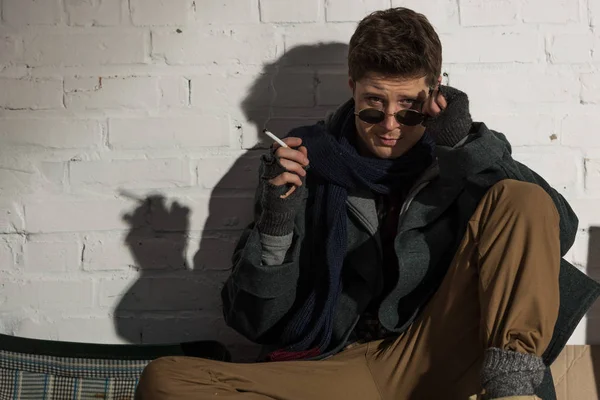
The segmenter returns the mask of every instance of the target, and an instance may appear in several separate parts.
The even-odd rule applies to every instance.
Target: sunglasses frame
[[[427,120],[428,116],[422,112],[423,106],[427,99],[421,103],[421,111],[418,111],[411,109],[400,110],[395,113],[391,114],[386,113],[382,110],[372,107],[364,108],[353,114],[356,116],[358,116],[361,121],[371,124],[375,124],[380,123],[384,121],[387,115],[393,115],[398,123],[405,126],[416,126],[423,123]],[[381,120],[377,122],[373,122],[365,121],[362,117],[361,119],[360,113],[367,110],[373,110],[381,113]],[[418,114],[421,118],[417,123],[413,124],[407,124],[399,120],[399,114],[408,112]],[[430,97],[435,89],[434,87],[430,87],[428,96]]]

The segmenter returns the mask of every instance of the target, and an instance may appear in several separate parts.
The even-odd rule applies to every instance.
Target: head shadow
[[[154,194],[137,200],[137,205],[122,216],[130,227],[124,241],[134,260],[140,276],[122,292],[114,313],[114,323],[118,335],[129,343],[168,343],[198,340],[217,339],[229,347],[235,360],[252,359],[258,349],[225,325],[222,316],[220,290],[232,267],[231,256],[242,230],[253,221],[254,192],[258,183],[258,168],[261,156],[272,141],[261,132],[265,128],[281,137],[294,127],[315,123],[352,96],[348,84],[346,61],[348,45],[341,43],[322,43],[292,48],[275,61],[265,65],[250,87],[240,106],[246,121],[242,125],[242,147],[245,152],[221,171],[209,161],[198,163],[199,177],[206,176],[202,170],[207,168],[222,176],[217,183],[199,179],[199,185],[210,194],[207,207],[186,204],[185,200],[169,199],[165,194]],[[202,225],[202,230],[193,230],[196,225]],[[198,250],[192,245],[199,240]]]

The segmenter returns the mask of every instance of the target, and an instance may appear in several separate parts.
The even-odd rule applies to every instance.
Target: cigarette
[[[289,147],[280,139],[275,135],[266,129],[264,129],[263,132],[264,133],[276,142],[281,146],[287,148]]]
[[[287,148],[289,148],[289,146],[275,135],[266,129],[263,129],[263,132],[281,146]],[[292,186],[286,193],[280,196],[280,198],[284,199],[286,198],[294,192],[296,188],[296,186]]]

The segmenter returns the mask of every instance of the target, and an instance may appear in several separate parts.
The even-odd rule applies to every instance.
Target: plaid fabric
[[[27,399],[36,400],[89,399],[124,400],[133,398],[138,379],[144,367],[148,364],[150,360],[95,359],[60,357],[18,353],[0,350],[0,400],[14,400]]]

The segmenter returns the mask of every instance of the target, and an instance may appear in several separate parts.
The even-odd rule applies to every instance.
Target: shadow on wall
[[[590,318],[587,322],[586,343],[595,345],[592,349],[592,360],[595,373],[596,389],[600,394],[600,313],[597,312],[600,308],[600,301],[597,301],[590,311]],[[600,271],[600,227],[590,227],[589,232],[588,254],[587,263],[587,271],[593,279],[600,280],[600,275],[595,271]]]
[[[226,326],[222,318],[220,290],[232,267],[230,259],[241,230],[252,221],[254,189],[258,183],[257,173],[259,160],[270,140],[265,141],[261,132],[265,127],[280,136],[285,135],[292,127],[314,123],[349,98],[346,63],[347,45],[339,43],[298,46],[287,52],[277,61],[264,67],[263,72],[253,84],[241,106],[249,125],[244,130],[244,143],[249,150],[235,161],[230,169],[212,189],[204,229],[199,238],[190,233],[190,219],[204,211],[184,206],[161,195],[152,195],[139,202],[138,206],[123,217],[131,227],[125,241],[140,270],[140,276],[123,294],[115,310],[114,319],[117,332],[125,340],[135,343],[159,343],[214,339],[219,340],[230,348],[235,360],[251,360],[256,354],[257,347],[246,341]],[[188,244],[190,240],[200,240],[199,250],[193,257],[193,265],[188,265]],[[204,168],[215,169],[209,162]]]

